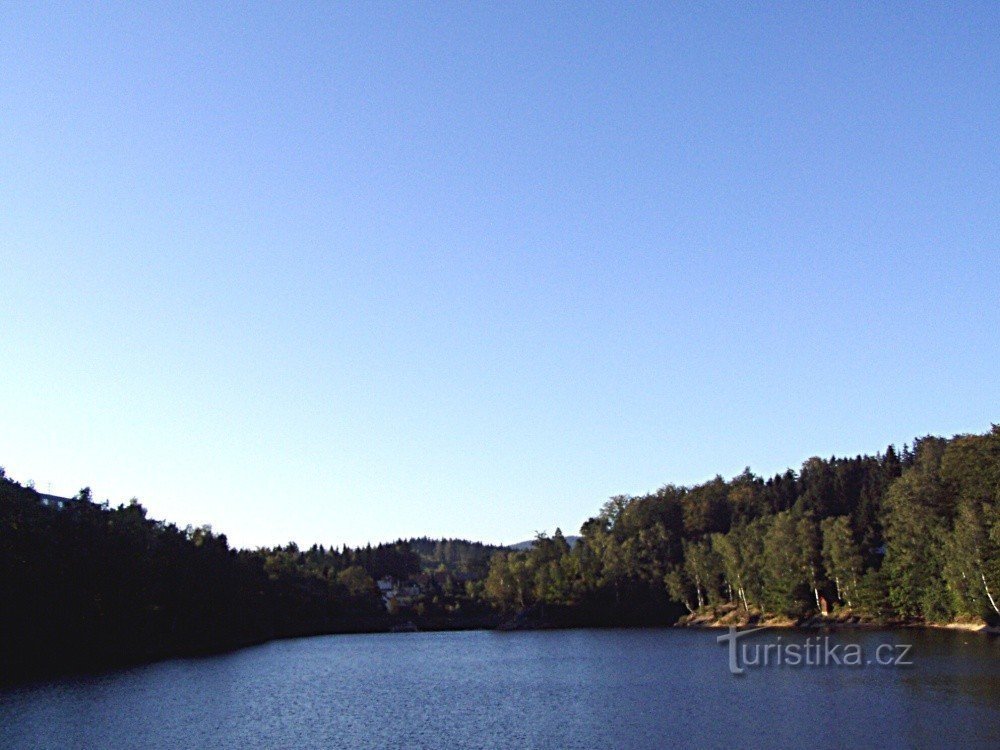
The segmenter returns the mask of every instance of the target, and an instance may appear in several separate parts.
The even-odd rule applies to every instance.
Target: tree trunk
[[[983,571],[981,571],[981,577],[984,587],[986,593],[992,607],[997,614],[1000,615],[1000,609],[998,609],[996,602],[990,591],[989,587],[986,580],[985,575]]]

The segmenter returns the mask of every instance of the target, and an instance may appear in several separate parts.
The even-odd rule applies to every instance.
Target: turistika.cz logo
[[[717,636],[717,643],[728,643],[729,671],[734,675],[743,675],[747,668],[774,667],[849,667],[856,668],[871,665],[882,667],[902,667],[913,666],[909,656],[913,644],[882,643],[876,647],[874,655],[866,657],[863,646],[857,643],[841,644],[831,641],[830,635],[809,637],[804,641],[784,641],[782,636],[778,636],[771,642],[744,643],[739,640],[769,628],[758,628],[743,630],[730,626],[726,635]]]

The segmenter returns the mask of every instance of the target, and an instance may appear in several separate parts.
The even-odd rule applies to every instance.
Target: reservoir
[[[833,644],[853,645],[868,657],[905,643],[911,665],[772,664],[747,667],[742,675],[730,674],[728,648],[716,640],[725,631],[668,629],[463,632],[338,635],[278,641],[217,656],[169,661],[91,676],[64,678],[8,689],[0,694],[0,748],[299,748],[518,748],[812,747],[1000,748],[1000,639],[976,633],[925,630],[841,631],[828,634]],[[743,638],[740,643],[817,643],[818,632],[769,630]]]

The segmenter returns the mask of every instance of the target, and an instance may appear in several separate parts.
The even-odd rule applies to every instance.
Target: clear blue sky
[[[748,465],[767,475],[815,455],[870,453],[921,434],[984,431],[1000,416],[1000,5],[995,3],[807,4],[575,4],[200,4],[1,5],[0,25],[0,461],[14,477],[66,495],[86,484],[115,504],[137,495],[157,518],[214,525],[238,544],[367,542],[421,534],[513,542],[559,525],[572,532],[610,495],[733,475]]]

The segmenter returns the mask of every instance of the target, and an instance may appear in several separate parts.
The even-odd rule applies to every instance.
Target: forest
[[[800,467],[765,479],[750,472],[689,487],[666,485],[646,496],[613,496],[582,527],[572,547],[559,529],[551,536],[539,534],[530,549],[516,550],[467,541],[419,538],[360,548],[288,545],[250,550],[232,548],[223,533],[151,519],[137,500],[114,507],[94,500],[88,488],[66,501],[43,495],[0,472],[0,675],[4,681],[77,670],[91,670],[179,655],[207,653],[277,638],[324,633],[441,628],[672,624],[681,614],[725,606],[758,617],[776,613],[793,619],[850,613],[874,622],[1000,621],[1000,425],[985,434],[919,438],[898,452],[893,446],[873,456],[810,458]],[[406,596],[395,597],[395,586],[406,584]]]
[[[318,544],[303,550],[295,544],[251,550],[232,549],[226,537],[207,527],[186,527],[148,518],[146,510],[136,499],[116,507],[94,501],[87,487],[73,498],[56,501],[12,480],[0,471],[0,682],[66,672],[118,666],[173,656],[209,653],[282,637],[328,633],[390,630],[397,622],[419,617],[435,627],[463,627],[489,625],[487,604],[469,601],[463,592],[466,579],[484,576],[495,547],[459,540],[413,540],[356,548],[329,548]],[[375,583],[378,579],[413,580],[429,578],[414,612],[389,612]]]
[[[893,446],[874,456],[806,460],[798,472],[790,470],[766,479],[746,471],[728,481],[720,477],[694,487],[665,486],[643,497],[614,496],[581,529],[581,538],[571,550],[560,533],[539,539],[531,550],[494,555],[483,593],[497,607],[510,613],[541,606],[583,614],[590,620],[643,622],[664,614],[672,601],[689,613],[725,604],[751,615],[783,615],[790,618],[851,613],[872,622],[1000,621],[1000,425],[986,434],[920,438],[898,453]]]

